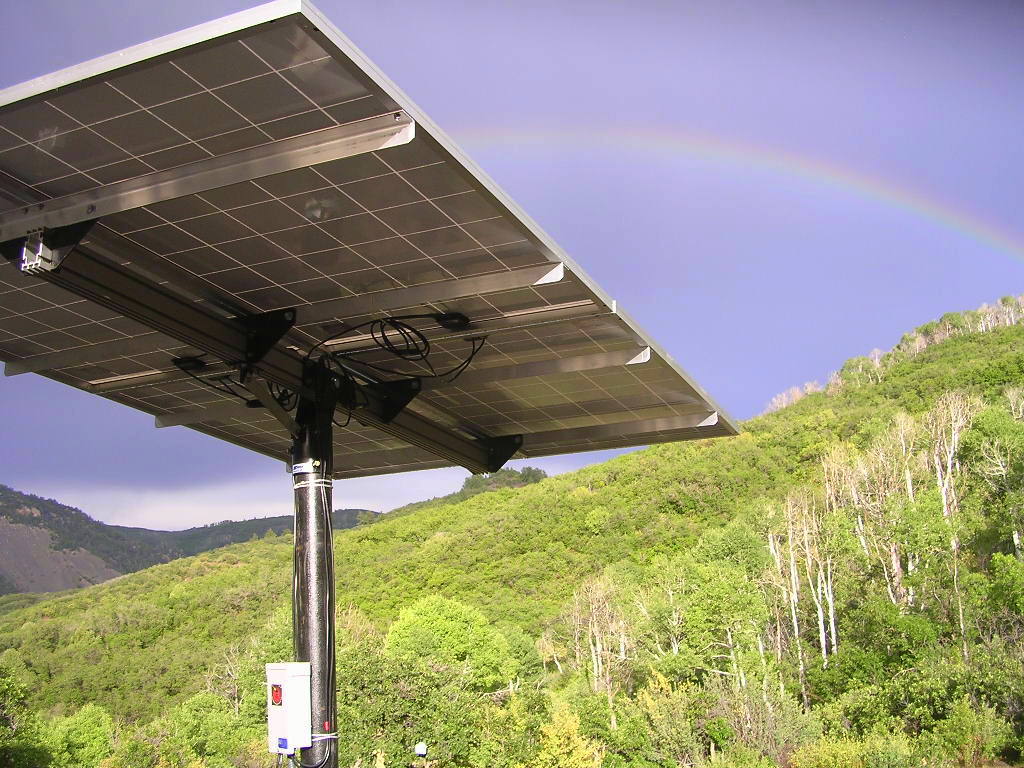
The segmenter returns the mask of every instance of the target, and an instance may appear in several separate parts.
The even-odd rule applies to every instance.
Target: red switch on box
[[[278,684],[273,684],[271,687],[271,701],[272,705],[278,706],[282,705],[283,695],[282,686]]]

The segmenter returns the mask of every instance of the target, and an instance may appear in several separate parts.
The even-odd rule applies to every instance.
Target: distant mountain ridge
[[[0,483],[0,595],[23,592],[55,592],[102,582],[120,575],[264,535],[269,531],[279,534],[292,531],[292,515],[238,521],[226,521],[179,531],[164,531],[105,524],[93,519],[80,510],[46,498],[20,492]],[[365,517],[379,513],[360,509],[334,510],[334,529],[354,528]]]

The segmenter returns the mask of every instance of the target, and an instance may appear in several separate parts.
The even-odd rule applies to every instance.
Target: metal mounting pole
[[[313,397],[300,397],[295,415],[298,431],[294,437],[292,451],[292,471],[295,509],[293,579],[293,637],[295,660],[310,662],[313,746],[300,751],[299,764],[311,768],[337,768],[337,740],[334,632],[335,591],[333,561],[332,514],[332,472],[333,468],[332,419],[338,395],[339,379],[318,366],[306,366],[305,383],[312,388]]]

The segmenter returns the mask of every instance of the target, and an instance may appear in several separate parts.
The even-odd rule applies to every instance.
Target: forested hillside
[[[1021,301],[1008,298],[995,307],[947,316],[910,334],[891,352],[851,361],[820,392],[809,386],[786,407],[748,422],[739,438],[651,447],[577,472],[423,508],[337,534],[339,751],[342,766],[405,766],[416,741],[430,742],[432,766],[563,768],[704,766],[824,768],[983,765],[998,757],[1014,765],[1024,749],[1024,567],[1020,550],[1024,511],[1024,331]],[[264,751],[262,663],[289,657],[291,537],[270,535],[0,613],[0,751],[10,764],[126,768],[274,765]]]
[[[102,582],[119,575],[263,535],[269,531],[280,533],[292,530],[292,515],[238,521],[225,521],[178,531],[165,531],[103,524],[77,509],[46,498],[20,492],[0,483],[0,595],[22,592],[51,592]],[[337,529],[356,527],[361,516],[375,516],[367,510],[340,509],[334,511],[333,525]]]
[[[505,468],[493,473],[475,475],[471,475],[464,480],[463,485],[458,491],[439,497],[411,503],[391,510],[388,514],[394,517],[405,515],[423,508],[457,503],[468,499],[481,493],[507,488],[519,488],[546,478],[547,472],[533,467],[525,466],[520,470]]]

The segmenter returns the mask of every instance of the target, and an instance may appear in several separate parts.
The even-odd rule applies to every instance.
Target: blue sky
[[[903,332],[948,310],[972,308],[1008,293],[1024,293],[1024,215],[1019,192],[1024,172],[1024,103],[1017,97],[1024,74],[1024,4],[981,0],[775,2],[771,0],[642,2],[348,2],[323,0],[317,6],[474,158],[732,414],[742,419],[758,413],[775,393],[810,379],[824,379],[848,357],[893,345]],[[183,429],[154,431],[149,417],[32,376],[0,379],[0,421],[4,426],[0,482],[70,503],[107,522],[174,528],[229,518],[289,512],[291,495],[281,465]],[[0,52],[0,88],[250,6],[230,0],[151,2],[8,0],[4,15],[11,34]],[[466,472],[442,471],[339,482],[335,506],[387,507],[456,489]],[[605,453],[532,461],[554,473],[602,459]],[[999,244],[978,233],[984,228],[1003,234]]]

